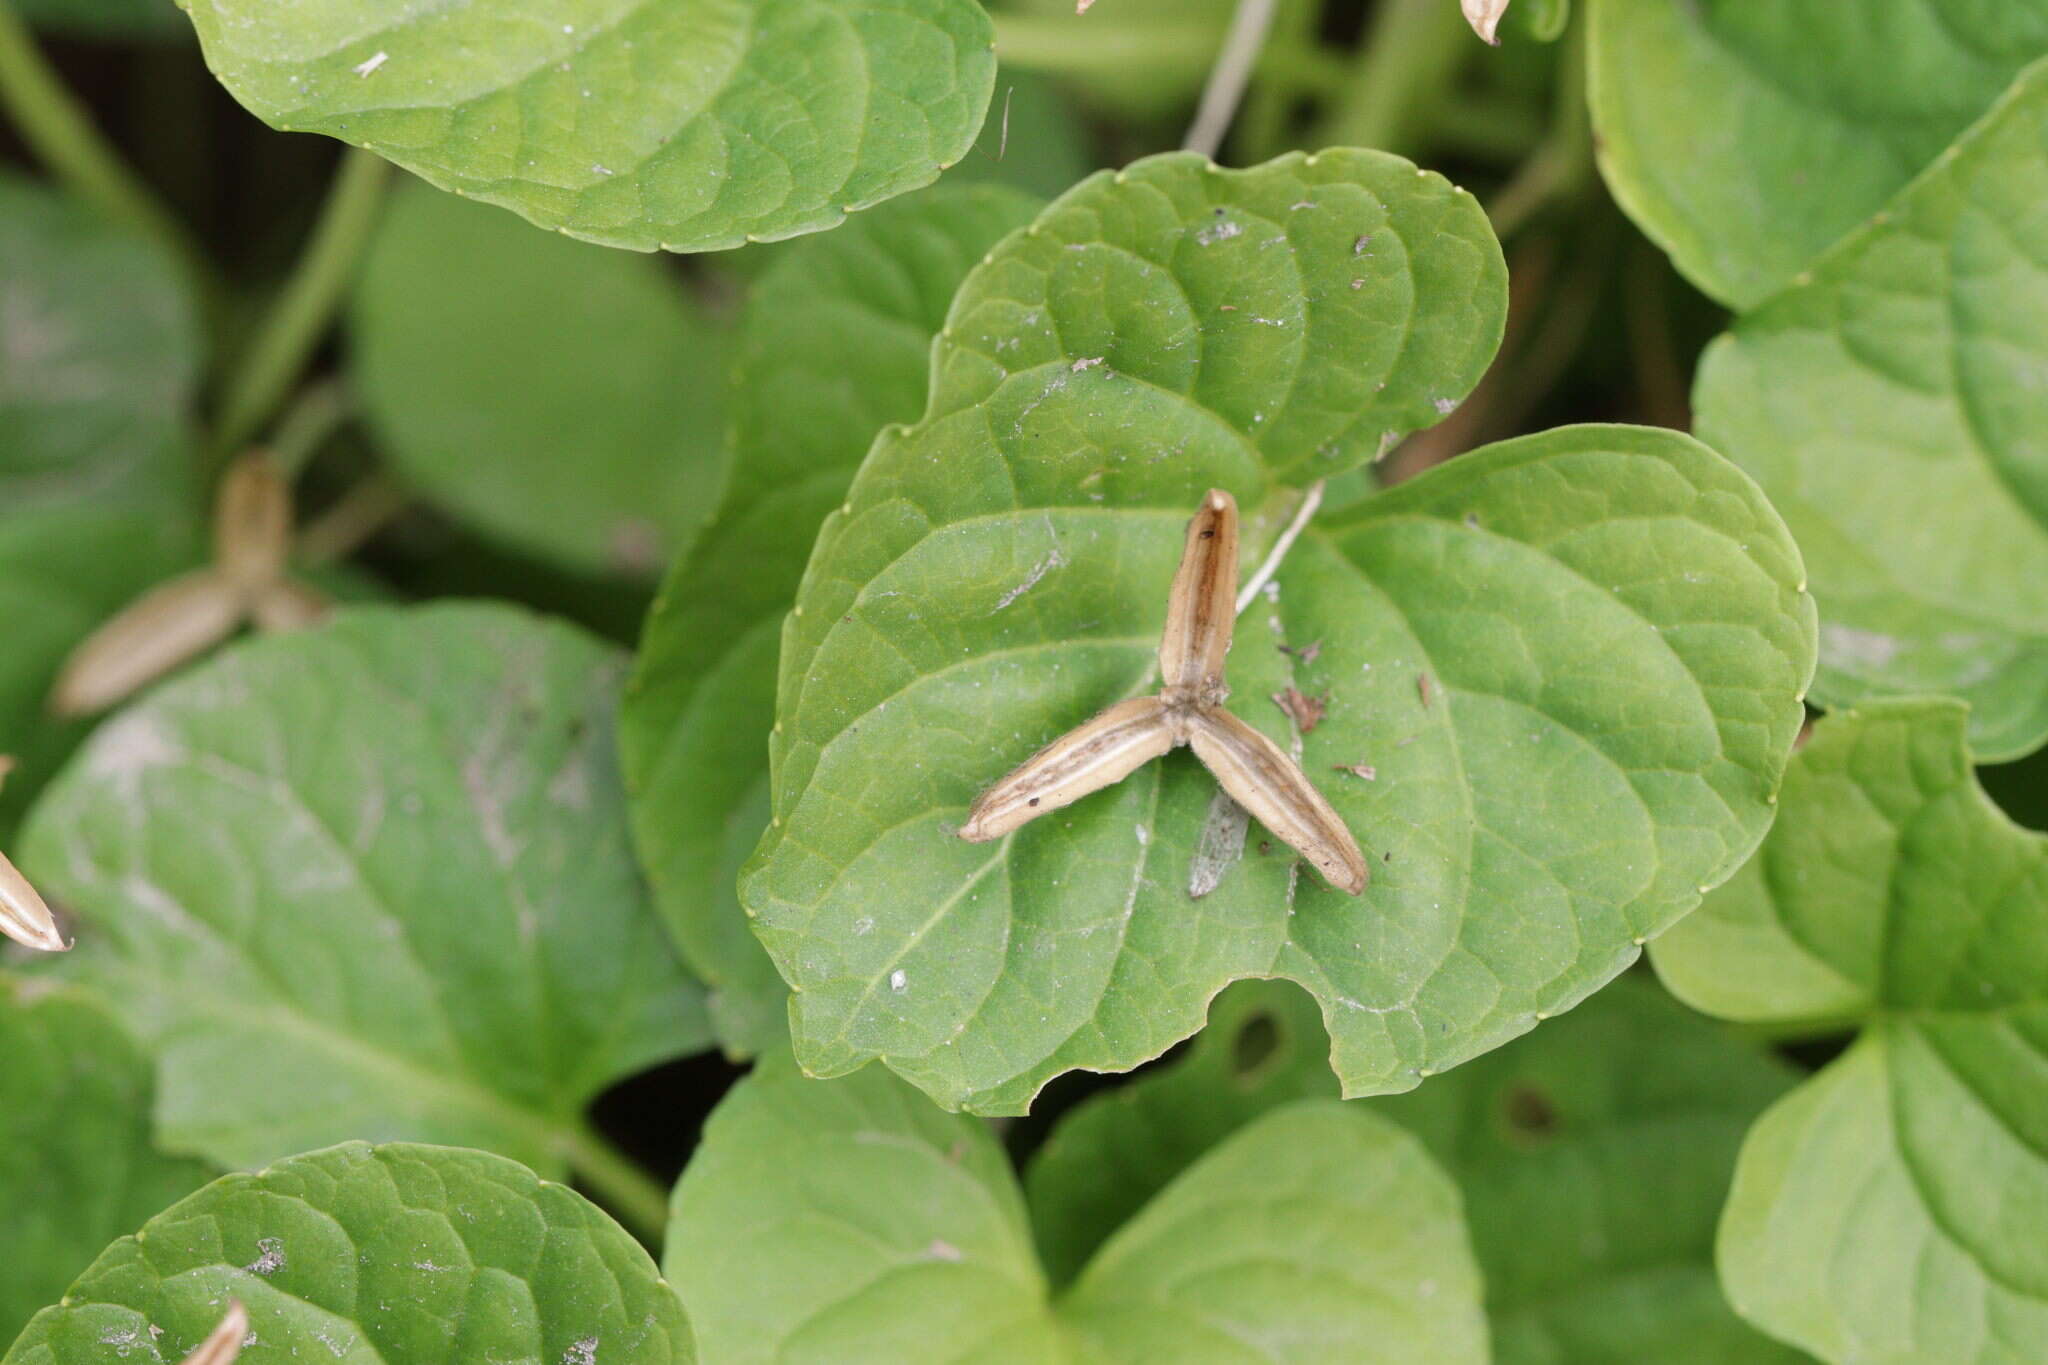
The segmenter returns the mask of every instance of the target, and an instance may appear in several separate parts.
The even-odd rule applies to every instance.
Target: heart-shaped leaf
[[[915,419],[924,401],[930,347],[960,281],[1003,234],[1029,221],[1039,205],[1021,193],[992,186],[939,186],[857,220],[837,232],[791,246],[755,287],[748,305],[735,373],[732,474],[712,524],[691,552],[675,561],[648,621],[619,724],[636,838],[660,907],[687,961],[711,988],[710,1007],[722,1044],[739,1055],[770,1047],[786,1036],[784,985],[746,925],[733,888],[737,871],[767,825],[767,734],[772,724],[779,633],[823,517],[839,505],[861,457],[883,425]]]
[[[1858,0],[1853,4],[1806,3],[1802,0],[1590,0],[1591,105],[1600,136],[1602,169],[1620,204],[1699,288],[1734,307],[1752,306],[1792,281],[1823,250],[1878,210],[1988,107],[2019,71],[2048,48],[2048,0],[2014,0],[1989,6],[1974,0]]]
[[[917,427],[885,433],[821,536],[783,644],[772,825],[741,886],[759,935],[792,986],[796,1053],[809,1071],[838,1075],[878,1055],[945,1104],[1012,1113],[1065,1069],[1123,1070],[1196,1030],[1209,997],[1236,977],[1278,974],[1307,984],[1331,1018],[1337,1070],[1349,1094],[1394,1090],[1496,1045],[1596,988],[1745,858],[1763,833],[1812,662],[1812,608],[1792,541],[1753,484],[1716,455],[1674,432],[1577,428],[1479,451],[1309,529],[1241,630],[1228,675],[1240,715],[1291,744],[1375,864],[1363,901],[1334,894],[1256,836],[1221,858],[1203,850],[1206,827],[1231,828],[1207,774],[1180,754],[991,845],[952,835],[974,794],[1105,704],[1151,691],[1157,641],[1185,522],[1207,487],[1228,489],[1249,512],[1245,564],[1256,564],[1303,496],[1292,484],[1346,468],[1458,401],[1498,340],[1502,271],[1487,225],[1468,198],[1392,156],[1340,150],[1231,173],[1176,154],[1084,183],[968,277],[935,353],[932,407]],[[1294,688],[1323,705],[1321,722],[1297,737],[1273,697]],[[1213,895],[1188,894],[1198,850]]]
[[[351,313],[353,374],[382,445],[399,472],[423,492],[503,542],[582,572],[649,577],[705,525],[724,474],[726,336],[699,310],[663,263],[538,233],[506,216],[414,183],[397,194],[368,254]]]
[[[1944,700],[1869,704],[1822,720],[1787,772],[1781,816],[1751,870],[1718,892],[1655,949],[1658,969],[1687,1000],[1728,1017],[1779,1022],[1850,1016],[1864,1029],[1847,1053],[1762,1116],[1744,1145],[1720,1234],[1721,1278],[1738,1309],[1764,1329],[1834,1362],[2017,1361],[2048,1339],[2048,1113],[2041,1080],[2048,1072],[2048,837],[2012,826],[1973,780],[1962,706]]]
[[[971,147],[988,105],[995,69],[989,20],[974,0],[477,0],[451,6],[403,0],[313,0],[281,10],[270,0],[187,0],[208,64],[237,100],[276,129],[324,133],[373,150],[441,187],[514,210],[535,223],[585,239],[643,250],[708,251],[833,227],[848,214],[929,182]]]
[[[684,1365],[695,1359],[689,1321],[645,1251],[609,1217],[574,1192],[489,1153],[431,1146],[348,1144],[284,1160],[259,1174],[228,1175],[166,1210],[114,1244],[72,1285],[63,1302],[40,1313],[5,1357],[5,1365],[100,1365],[119,1360],[176,1362],[207,1337],[233,1300],[245,1305],[251,1325],[239,1365],[335,1360],[347,1365],[512,1362]]]
[[[502,606],[344,611],[328,627],[241,644],[105,724],[31,814],[23,867],[80,916],[76,963],[159,1057],[158,1127],[166,1144],[243,1168],[352,1135],[431,1139],[504,1151],[549,1174],[603,1162],[579,1110],[602,1086],[649,1063],[705,1045],[701,995],[665,942],[631,858],[611,728],[622,658],[581,633]]]
[[[1751,1119],[1791,1082],[1786,1070],[1674,1004],[1647,983],[1624,976],[1573,1012],[1408,1095],[1367,1102],[1365,1107],[1414,1131],[1459,1182],[1486,1283],[1495,1359],[1509,1365],[1759,1362],[1797,1359],[1740,1322],[1722,1299],[1712,1266],[1713,1236],[1741,1136]],[[1062,1118],[1036,1155],[1026,1181],[1034,1225],[1056,1281],[1065,1279],[1136,1209],[1205,1151],[1263,1113],[1306,1095],[1335,1095],[1324,1035],[1313,1002],[1292,986],[1247,982],[1224,992],[1186,1058],[1094,1099]]]
[[[939,1112],[910,1087],[877,1067],[830,1083],[805,1080],[783,1054],[770,1057],[719,1106],[676,1193],[665,1267],[691,1309],[706,1358],[726,1362],[817,1360],[1096,1362],[1191,1360],[1454,1362],[1485,1360],[1485,1330],[1455,1190],[1419,1145],[1390,1124],[1334,1103],[1310,1103],[1269,1113],[1197,1161],[1109,1239],[1071,1288],[1052,1296],[1033,1252],[1022,1199],[1004,1154],[982,1122]]]
[[[1817,695],[1835,705],[1888,694],[1948,693],[1972,703],[1972,743],[1987,758],[2022,754],[2048,739],[2048,452],[2048,400],[2036,380],[2048,348],[2048,218],[2034,210],[2048,195],[2048,152],[2038,130],[2048,111],[2048,64],[2041,66],[1877,220],[1826,254],[1806,282],[1747,315],[1707,353],[1695,393],[1700,432],[1760,479],[1800,539],[1824,613]]]
[[[45,703],[60,666],[75,646],[107,616],[197,554],[197,490],[192,480],[185,420],[199,360],[198,329],[186,286],[166,253],[64,200],[12,178],[0,177],[0,422],[0,621],[5,621],[6,647],[0,651],[0,752],[20,760],[0,796],[0,833],[5,833],[84,728],[47,719]]]
[[[11,1341],[36,1310],[54,1300],[109,1242],[205,1182],[211,1173],[202,1163],[160,1154],[152,1144],[149,1123],[152,1100],[151,1065],[104,1009],[82,994],[0,976],[0,1204],[0,1245],[8,1250],[0,1269],[0,1340]]]

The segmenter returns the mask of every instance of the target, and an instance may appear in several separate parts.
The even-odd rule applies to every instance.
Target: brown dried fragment
[[[0,854],[0,934],[32,949],[48,952],[61,952],[69,949],[52,912],[33,886],[4,854]]]
[[[1312,732],[1321,721],[1327,709],[1326,702],[1323,698],[1302,693],[1296,688],[1291,686],[1272,696],[1273,702],[1286,714],[1303,735]]]
[[[1312,663],[1320,656],[1322,646],[1321,641],[1317,640],[1305,646],[1296,647],[1283,644],[1278,646],[1279,651],[1305,664]]]
[[[1358,763],[1333,765],[1333,770],[1342,773],[1346,773],[1367,781],[1376,780],[1376,768],[1370,764]]]
[[[1435,693],[1435,688],[1433,680],[1427,672],[1417,674],[1416,684],[1421,705],[1426,709],[1433,704]]]
[[[249,1320],[245,1307],[237,1300],[230,1300],[227,1311],[220,1323],[204,1342],[184,1359],[183,1365],[231,1365],[238,1359],[249,1334]]]
[[[1511,0],[1462,0],[1462,8],[1464,16],[1481,39],[1492,45],[1499,45],[1498,28]]]
[[[103,711],[226,639],[240,624],[243,609],[240,592],[214,568],[191,571],[156,586],[104,623],[74,650],[57,677],[49,704],[53,713],[63,718]]]
[[[67,718],[105,710],[229,638],[248,621],[267,631],[309,625],[326,613],[325,598],[285,576],[294,519],[289,483],[268,456],[257,451],[238,460],[223,474],[214,504],[212,564],[162,582],[113,615],[71,652],[54,685],[48,705],[53,714]]]
[[[1224,669],[1236,617],[1238,528],[1236,504],[1228,492],[1211,489],[1189,525],[1181,561],[1172,585],[1159,653],[1162,687],[1158,694],[1117,703],[1042,749],[976,799],[957,834],[971,843],[997,839],[1035,818],[1122,779],[1144,763],[1188,743],[1231,798],[1315,866],[1332,885],[1357,896],[1367,885],[1367,866],[1350,831],[1296,762],[1273,741],[1225,709]],[[1321,720],[1325,703],[1291,688],[1274,698],[1306,734]],[[1191,874],[1190,895],[1214,886],[1199,867]]]

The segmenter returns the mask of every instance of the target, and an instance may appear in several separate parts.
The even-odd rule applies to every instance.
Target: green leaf
[[[0,1245],[8,1249],[0,1271],[0,1340],[12,1341],[35,1311],[58,1297],[108,1242],[205,1182],[211,1171],[198,1162],[161,1155],[152,1145],[149,1124],[152,1099],[151,1065],[105,1010],[82,994],[0,976],[0,1184]]]
[[[1758,855],[1759,874],[1728,885],[1656,947],[1656,964],[1675,989],[1702,1008],[1734,1018],[1796,1022],[1851,1012],[1864,1027],[1850,1051],[1765,1114],[1745,1142],[1719,1236],[1720,1275],[1736,1307],[1765,1330],[1832,1361],[2022,1361],[2048,1339],[2048,1112],[2041,1101],[2048,1068],[2048,837],[2012,826],[1983,795],[1971,773],[1963,707],[1946,700],[1875,703],[1823,719],[1787,773],[1780,819]]]
[[[686,959],[712,989],[710,1004],[722,1044],[737,1055],[762,1050],[786,1037],[785,986],[747,928],[733,885],[768,820],[768,733],[773,721],[778,638],[820,523],[841,502],[861,456],[883,425],[915,419],[924,400],[930,346],[962,277],[1005,232],[1029,222],[1038,205],[1022,193],[999,188],[947,185],[890,205],[829,235],[791,246],[759,282],[747,307],[735,377],[732,476],[709,530],[671,569],[647,625],[619,723],[635,836],[661,909]]]
[[[75,964],[149,1043],[159,1062],[158,1129],[167,1145],[241,1168],[354,1135],[427,1139],[499,1150],[551,1175],[592,1160],[579,1110],[606,1083],[707,1042],[700,994],[667,947],[632,861],[610,730],[622,658],[578,632],[502,606],[345,610],[327,628],[243,643],[102,726],[30,817],[23,867],[80,916]]]
[[[7,647],[0,651],[0,751],[22,761],[0,793],[0,835],[10,830],[30,798],[84,733],[84,726],[49,721],[44,703],[63,659],[108,615],[195,556],[197,491],[192,479],[186,416],[200,359],[198,327],[186,284],[168,253],[77,206],[15,178],[0,176],[0,438],[0,620],[6,621]]]
[[[1825,255],[1805,282],[1751,313],[1709,350],[1695,396],[1700,433],[1758,477],[1798,536],[1825,614],[1816,695],[1831,706],[1886,695],[1945,692],[1972,703],[1972,743],[1983,757],[2015,756],[2048,741],[2048,453],[2038,435],[2048,424],[2048,401],[2035,381],[2048,345],[2041,318],[2048,303],[2048,221],[2034,209],[2048,194],[2048,151],[2039,132],[2048,112],[2048,64],[2031,71],[1996,109],[1879,218]]]
[[[239,1365],[334,1360],[357,1364],[628,1361],[635,1365],[683,1365],[695,1359],[689,1321],[647,1254],[626,1232],[579,1195],[500,1157],[477,1151],[405,1144],[375,1146],[357,1142],[283,1160],[260,1174],[226,1175],[109,1247],[57,1305],[40,1313],[5,1358],[5,1365],[100,1365],[118,1359],[178,1361],[216,1327],[231,1298],[245,1304],[251,1328]]]
[[[1688,278],[1710,295],[1737,308],[1752,306],[1788,283],[1827,247],[1876,212],[1986,109],[2020,70],[2048,47],[2048,0],[1985,5],[1976,0],[1859,0],[1853,4],[1817,4],[1796,0],[1589,0],[1591,101],[1606,179],[1624,208]]]
[[[1109,1240],[1071,1289],[1052,1297],[1033,1252],[1022,1199],[1002,1150],[983,1123],[938,1112],[910,1087],[876,1067],[830,1083],[803,1079],[784,1055],[768,1058],[713,1113],[698,1153],[677,1189],[665,1267],[693,1312],[707,1358],[722,1361],[815,1360],[1115,1362],[1139,1360],[1460,1362],[1485,1359],[1478,1277],[1465,1242],[1456,1192],[1415,1141],[1374,1117],[1332,1104],[1310,1104],[1273,1112],[1196,1162]]]
[[[1742,1325],[1722,1299],[1711,1268],[1714,1230],[1742,1134],[1750,1120],[1790,1083],[1786,1071],[1632,978],[1623,977],[1571,1013],[1411,1094],[1370,1102],[1371,1111],[1413,1130],[1460,1183],[1488,1295],[1496,1359],[1509,1365],[1670,1363],[1745,1365],[1795,1358]],[[1079,1265],[1130,1213],[1209,1148],[1275,1107],[1337,1090],[1316,1008],[1297,988],[1248,981],[1225,992],[1185,1059],[1090,1101],[1062,1119],[1033,1160],[1026,1183],[1034,1223],[1057,1281]]]
[[[1746,1327],[1725,1301],[1712,1269],[1715,1231],[1744,1132],[1753,1119],[1793,1084],[1793,1072],[1760,1049],[1681,1008],[1641,977],[1623,977],[1561,1019],[1432,1084],[1371,1106],[1415,1133],[1453,1174],[1464,1193],[1476,1253],[1485,1275],[1497,1360],[1504,1365],[1764,1365],[1803,1359]]]
[[[879,1056],[945,1105],[1017,1113],[1048,1078],[1074,1068],[1124,1070],[1195,1031],[1214,992],[1240,976],[1298,979],[1333,1015],[1336,1068],[1349,1094],[1397,1090],[1504,1041],[1601,985],[1745,859],[1763,833],[1811,667],[1813,623],[1795,547],[1755,486],[1718,456],[1677,433],[1628,428],[1571,428],[1475,453],[1312,527],[1241,629],[1229,676],[1239,713],[1286,742],[1285,716],[1268,698],[1290,685],[1328,699],[1303,761],[1369,851],[1376,876],[1363,901],[1340,897],[1254,837],[1204,900],[1186,892],[1216,787],[1184,753],[994,845],[952,837],[974,793],[1101,706],[1150,689],[1158,634],[1186,520],[1206,487],[1228,488],[1249,513],[1244,565],[1256,564],[1301,497],[1289,484],[1344,469],[1457,402],[1498,340],[1502,271],[1488,228],[1469,198],[1385,154],[1338,151],[1227,173],[1177,154],[1085,182],[968,277],[935,353],[932,407],[915,428],[885,432],[819,540],[782,649],[772,827],[740,885],[759,936],[792,986],[795,1048],[807,1070],[834,1076]],[[1376,782],[1334,770],[1373,764]]]
[[[538,233],[506,216],[414,183],[395,196],[366,260],[351,314],[353,373],[382,445],[398,472],[429,496],[501,542],[586,573],[650,577],[703,528],[724,475],[727,337],[700,311],[664,264]]]
[[[454,7],[403,0],[311,0],[282,11],[270,0],[186,0],[209,65],[234,96],[273,128],[324,133],[377,152],[442,188],[512,209],[536,224],[607,245],[682,251],[712,250],[834,227],[849,213],[930,182],[972,145],[988,104],[995,68],[989,19],[971,0],[480,0]]]
[[[1328,1062],[1328,1038],[1314,1002],[1299,988],[1279,982],[1245,981],[1227,988],[1210,1007],[1208,1022],[1182,1057],[1085,1102],[1059,1119],[1027,1166],[1025,1184],[1032,1220],[1047,1269],[1056,1285],[1070,1283],[1100,1246],[1179,1173],[1228,1136],[1275,1108],[1300,1100],[1337,1097],[1340,1088]]]

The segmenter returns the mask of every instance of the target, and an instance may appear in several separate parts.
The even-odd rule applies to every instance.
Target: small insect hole
[[[1525,1142],[1536,1143],[1546,1141],[1555,1135],[1559,1126],[1559,1116],[1551,1099],[1540,1089],[1527,1085],[1519,1085],[1507,1091],[1503,1101],[1503,1115],[1511,1134]]]
[[[1035,807],[1039,805],[1041,799],[1035,797],[1029,799],[1027,804],[1032,807]]]
[[[1280,1049],[1282,1037],[1278,1022],[1271,1013],[1261,1012],[1250,1017],[1238,1029],[1232,1043],[1232,1070],[1239,1083],[1248,1085],[1254,1083],[1259,1071],[1271,1062]]]

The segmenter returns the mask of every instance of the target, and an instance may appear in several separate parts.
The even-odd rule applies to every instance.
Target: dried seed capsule
[[[228,637],[242,621],[241,593],[216,570],[209,568],[188,573],[157,586],[117,613],[74,650],[55,683],[49,707],[58,716],[86,715],[109,707]]]
[[[977,798],[958,834],[969,843],[996,839],[1042,814],[1064,806],[1120,780],[1151,759],[1164,755],[1180,742],[1175,718],[1157,696],[1130,700],[1111,707],[1051,743]]]
[[[70,946],[63,938],[54,916],[45,902],[35,889],[4,854],[0,854],[0,933],[30,948],[53,952],[66,951]]]
[[[1235,500],[1226,490],[1211,490],[1189,524],[1183,554],[1171,588],[1158,659],[1167,700],[1194,699],[1204,704],[1218,704],[1227,693],[1223,682],[1226,657],[1232,641],[1238,568],[1238,515]]]
[[[290,485],[268,456],[255,452],[238,460],[223,474],[215,500],[213,536],[215,564],[228,581],[246,592],[255,593],[283,576],[289,551],[293,518]]]
[[[238,1358],[249,1333],[249,1320],[244,1306],[237,1300],[230,1300],[228,1309],[220,1323],[204,1342],[184,1359],[183,1365],[232,1365]]]
[[[1230,712],[1217,708],[1199,714],[1190,721],[1189,743],[1223,788],[1259,822],[1307,859],[1334,886],[1355,896],[1362,893],[1368,882],[1368,866],[1349,829],[1301,769],[1276,743]]]

